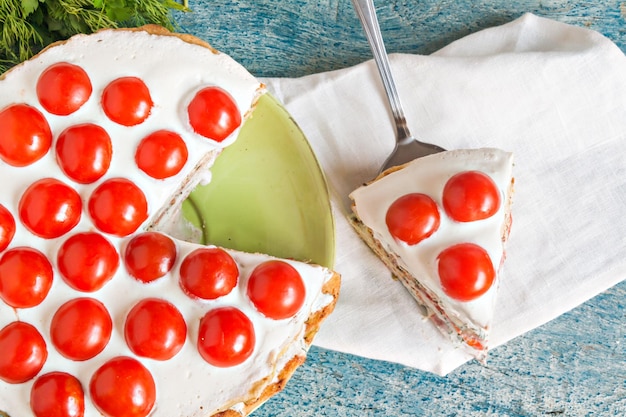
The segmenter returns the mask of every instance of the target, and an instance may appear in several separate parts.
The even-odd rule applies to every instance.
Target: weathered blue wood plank
[[[406,367],[312,347],[307,363],[298,370],[286,389],[254,413],[257,417],[359,416],[626,416],[626,281],[559,318],[492,351],[486,367],[472,361],[446,377],[440,377]],[[349,0],[242,0],[236,1],[190,0],[193,12],[176,16],[181,29],[209,41],[217,48],[230,54],[256,75],[292,77],[345,67],[370,59],[371,54]],[[527,12],[600,31],[626,51],[626,3],[614,0],[520,0],[515,2],[504,0],[375,0],[388,52],[430,53],[454,40],[481,29],[510,21]]]
[[[349,0],[304,1],[300,0],[249,0],[232,2],[208,0],[190,0],[190,7],[194,12],[176,15],[182,31],[193,33],[210,41],[214,46],[230,54],[257,76],[284,76],[291,77],[349,66],[369,58],[371,53]],[[454,40],[481,29],[511,21],[526,12],[593,29],[602,33],[626,50],[625,4],[616,0],[575,1],[557,0],[522,0],[513,2],[509,0],[474,1],[470,0],[423,0],[376,0],[377,11],[388,51],[427,54],[439,49]]]

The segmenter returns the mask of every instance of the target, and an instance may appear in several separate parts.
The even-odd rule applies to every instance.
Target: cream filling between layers
[[[412,276],[444,302],[447,313],[466,322],[465,316],[477,326],[487,329],[491,320],[497,285],[495,285],[481,297],[469,302],[461,302],[450,298],[442,291],[437,272],[437,256],[441,251],[454,244],[468,242],[481,245],[488,253],[497,272],[503,257],[502,233],[506,206],[506,195],[511,182],[513,159],[512,154],[498,149],[485,148],[483,149],[456,150],[439,153],[416,159],[401,169],[353,191],[350,196],[354,202],[355,210],[360,220],[373,231],[375,237],[383,246],[386,251],[397,255],[400,265],[410,272]],[[442,192],[447,180],[457,173],[468,170],[477,170],[488,174],[495,182],[500,192],[501,202],[499,210],[490,218],[474,222],[462,223],[451,220],[444,212],[442,202]],[[388,207],[398,198],[409,193],[423,193],[429,195],[437,203],[440,213],[440,226],[434,234],[416,245],[408,245],[392,237],[384,221]]]

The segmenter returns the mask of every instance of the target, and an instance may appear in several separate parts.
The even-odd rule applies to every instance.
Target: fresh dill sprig
[[[0,74],[17,64],[28,59],[52,42],[66,39],[77,33],[91,33],[103,28],[135,27],[151,23],[158,24],[175,31],[171,11],[175,10],[188,11],[187,0],[180,2],[173,0],[0,0]]]

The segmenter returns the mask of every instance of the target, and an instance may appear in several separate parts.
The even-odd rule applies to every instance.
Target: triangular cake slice
[[[353,215],[350,220],[358,233],[428,313],[433,322],[445,333],[462,343],[472,355],[481,360],[485,358],[489,345],[489,336],[501,267],[505,257],[504,249],[511,223],[511,205],[513,189],[513,154],[497,149],[485,148],[447,151],[416,159],[404,165],[389,169],[374,180],[351,193]]]
[[[245,416],[278,391],[301,364],[322,320],[333,310],[339,291],[339,275],[326,267],[260,254],[251,254],[180,240],[170,234],[180,222],[180,205],[197,184],[210,181],[210,169],[222,150],[234,142],[244,121],[250,116],[265,86],[231,58],[192,36],[171,34],[156,25],[135,29],[104,30],[91,35],[79,35],[50,47],[0,77],[0,245],[0,415],[12,417],[57,415],[158,417]]]

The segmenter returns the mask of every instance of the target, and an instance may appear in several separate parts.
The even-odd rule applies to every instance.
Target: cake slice
[[[447,151],[419,158],[401,166],[390,168],[368,184],[362,186],[351,193],[353,215],[350,220],[357,232],[421,305],[438,328],[458,342],[479,360],[485,360],[489,344],[489,336],[501,267],[505,257],[504,248],[511,224],[511,205],[513,189],[513,154],[497,149],[485,148]]]

